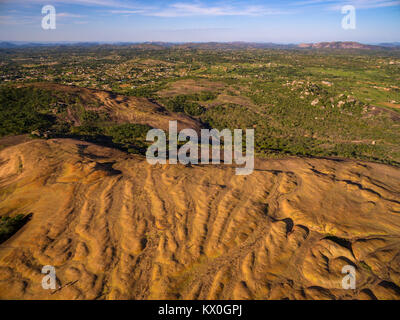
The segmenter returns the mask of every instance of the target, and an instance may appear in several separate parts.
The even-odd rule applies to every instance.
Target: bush
[[[186,103],[184,106],[184,110],[186,114],[193,116],[198,116],[202,115],[205,111],[206,109],[200,105],[196,103]]]
[[[184,107],[187,102],[187,97],[185,96],[177,96],[171,99],[166,102],[166,107],[169,111],[174,112],[184,112]]]
[[[98,113],[94,111],[84,111],[81,116],[81,119],[84,124],[94,124],[100,120],[100,117]]]
[[[217,98],[217,94],[216,94],[212,92],[203,92],[199,93],[199,100],[202,101],[206,101],[213,100]]]

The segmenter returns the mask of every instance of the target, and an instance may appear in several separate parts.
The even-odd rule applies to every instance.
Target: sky
[[[355,41],[366,43],[400,42],[400,0],[301,0],[297,1],[289,0],[222,0],[218,1],[202,0],[181,0],[171,1],[147,0],[0,0],[0,41],[59,42],[143,42],[152,41],[175,42],[229,42],[234,41],[257,42],[292,43],[331,41]],[[44,5],[53,5],[56,11],[56,29],[42,29],[42,20],[46,15],[41,12]],[[353,5],[356,13],[355,29],[343,29],[342,20],[346,15],[341,12],[344,5]]]

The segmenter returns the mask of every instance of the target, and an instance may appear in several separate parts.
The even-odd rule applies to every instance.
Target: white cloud
[[[164,9],[154,11],[150,11],[143,14],[148,15],[162,17],[176,17],[199,16],[256,16],[269,15],[289,13],[279,10],[269,9],[263,6],[247,6],[243,7],[223,6],[207,6],[199,4],[183,3],[175,3]]]
[[[117,14],[135,14],[142,13],[145,11],[143,10],[113,10],[109,11],[110,13]]]
[[[61,12],[63,13],[57,13],[56,16],[62,18],[82,18],[87,16],[77,14],[73,14],[65,12]]]
[[[389,7],[400,6],[400,0],[306,0],[302,1],[297,1],[292,4],[299,6],[321,6],[326,8],[330,10],[339,10],[345,5],[353,5],[357,9],[371,9],[376,8]]]
[[[0,16],[0,25],[25,25],[34,23],[38,21],[39,21],[37,17],[27,16],[12,16],[6,15],[8,16]]]
[[[122,8],[131,9],[135,9],[140,7],[140,5],[137,5],[131,2],[133,1],[121,0],[50,0],[51,4],[56,6],[59,3],[71,5],[95,6],[100,7]],[[26,5],[28,1],[24,0],[0,0],[1,1],[5,2],[20,3]],[[43,5],[44,4],[43,0],[30,0],[28,4],[39,4]]]
[[[400,6],[400,1],[398,0],[354,0],[352,1],[347,1],[343,4],[351,4],[360,9],[370,9],[374,8],[387,7]]]

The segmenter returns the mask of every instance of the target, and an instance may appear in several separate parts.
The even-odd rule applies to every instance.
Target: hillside
[[[235,176],[233,168],[222,166],[149,166],[142,157],[72,139],[33,140],[0,151],[0,215],[32,214],[30,220],[12,237],[0,245],[0,298],[5,299],[281,299],[400,299],[400,169],[380,164],[355,161],[339,161],[311,159],[257,160],[255,172],[249,176]],[[60,289],[48,291],[41,289],[42,265],[55,265]],[[345,264],[357,267],[357,290],[341,290],[342,268]]]
[[[320,48],[343,49],[373,49],[396,48],[400,46],[399,42],[385,43],[381,43],[374,45],[365,44],[352,41],[337,41],[314,43],[302,43],[298,45],[290,43],[254,42],[237,41],[229,42],[185,42],[181,43],[165,42],[112,42],[108,43],[90,42],[52,43],[37,43],[33,42],[29,43],[0,42],[0,49],[30,48],[41,47],[71,47],[75,46],[84,47],[111,48],[125,47],[134,49],[153,50],[161,50],[169,48],[176,49],[188,49],[211,50],[219,50],[262,49],[292,49],[297,47],[304,48]]]
[[[153,127],[167,131],[169,127],[169,121],[176,120],[179,130],[189,128],[193,129],[199,132],[202,127],[201,122],[189,116],[172,112],[150,99],[145,98],[119,95],[112,92],[47,83],[32,83],[34,84],[18,85],[0,89],[0,121],[2,125],[0,129],[0,149],[14,144],[22,139],[29,140],[29,138],[71,138],[92,142],[132,153],[144,154],[146,148],[148,144],[145,140],[148,131]]]
[[[201,130],[201,124],[189,117],[183,114],[172,113],[156,103],[146,98],[120,95],[108,91],[91,89],[86,88],[49,83],[36,83],[20,86],[23,87],[31,87],[51,92],[58,92],[67,95],[79,98],[85,111],[93,111],[97,113],[106,113],[109,121],[113,123],[129,123],[144,124],[157,129],[168,130],[169,121],[176,120],[178,123],[178,129],[191,128],[197,131]],[[79,111],[68,106],[67,115],[68,115],[66,120],[70,122],[74,125],[82,125],[81,120],[79,118]]]
[[[326,49],[377,49],[381,48],[382,50],[382,47],[373,45],[368,45],[356,42],[342,42],[338,41],[340,42],[329,42],[311,43],[307,43],[299,44],[298,47],[301,48]]]

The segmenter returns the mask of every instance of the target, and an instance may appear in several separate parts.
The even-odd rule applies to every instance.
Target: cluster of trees
[[[29,133],[35,130],[46,130],[50,128],[55,121],[54,117],[49,111],[49,107],[54,103],[54,99],[44,91],[30,88],[0,88],[0,136],[24,134],[25,133]]]
[[[147,125],[125,123],[127,124],[116,125],[108,124],[103,126],[89,125],[76,126],[71,128],[71,133],[72,137],[102,144],[117,148],[132,153],[141,154],[145,154],[148,144],[146,141],[147,132],[153,128]]]
[[[191,116],[200,116],[205,112],[205,108],[198,103],[192,100],[199,101],[200,99],[200,95],[180,95],[175,97],[167,99],[164,103],[167,109],[172,112],[182,112],[187,114]],[[208,96],[204,96],[207,98]]]
[[[137,124],[127,124],[117,125],[108,127],[104,130],[107,136],[111,137],[113,143],[121,147],[131,153],[145,154],[148,144],[146,141],[146,136],[148,131],[153,128],[147,125]]]

